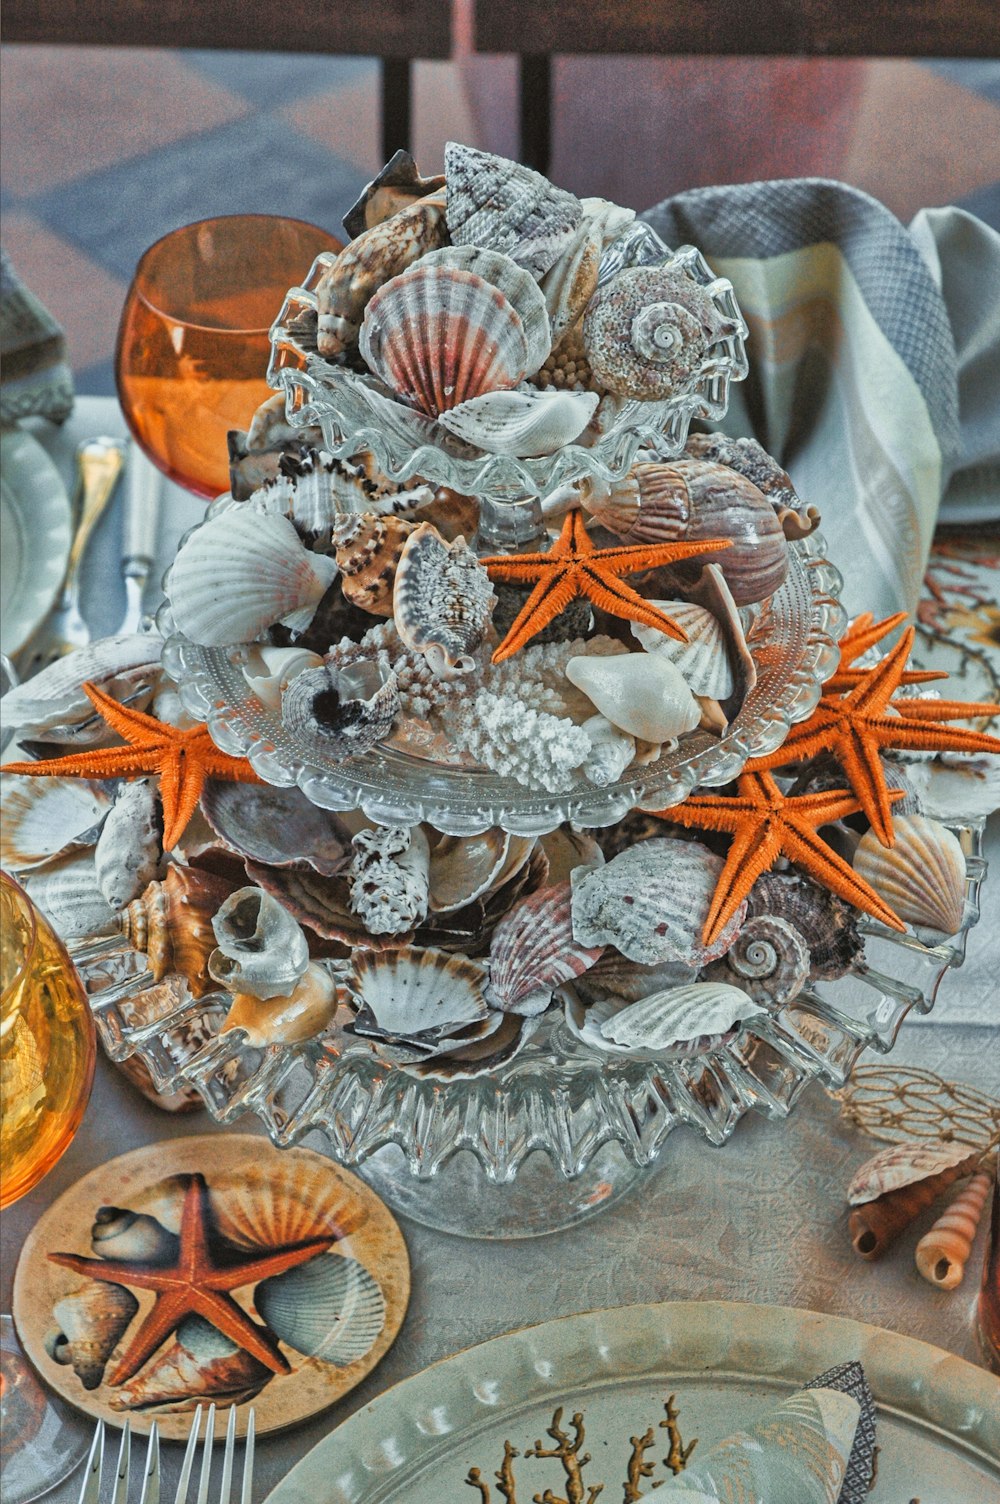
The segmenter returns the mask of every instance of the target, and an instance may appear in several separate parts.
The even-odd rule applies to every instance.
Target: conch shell
[[[490,626],[495,595],[487,572],[462,537],[448,544],[430,523],[423,523],[406,539],[396,570],[392,598],[393,621],[403,643],[422,654],[435,677],[451,677],[470,672],[476,664],[472,655],[483,641]]]
[[[211,873],[172,863],[163,881],[150,883],[140,897],[127,905],[118,916],[119,929],[135,948],[147,955],[154,980],[159,982],[169,973],[177,973],[185,978],[193,997],[200,998],[215,986],[208,970],[208,959],[215,947],[212,918],[233,890],[231,883]]]

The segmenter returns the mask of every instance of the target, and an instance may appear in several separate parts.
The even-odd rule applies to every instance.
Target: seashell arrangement
[[[232,892],[230,884],[218,876],[174,863],[170,865],[163,881],[153,881],[139,897],[125,906],[117,917],[120,931],[135,949],[146,954],[154,980],[159,981],[169,974],[177,974],[184,978],[193,997],[200,998],[215,986],[207,965],[216,945],[212,919]]]
[[[971,1171],[982,1154],[966,1143],[928,1141],[894,1144],[877,1154],[857,1171],[848,1189],[847,1198],[851,1208],[849,1226],[853,1247],[862,1258],[873,1260],[879,1258],[914,1219],[954,1182]]]

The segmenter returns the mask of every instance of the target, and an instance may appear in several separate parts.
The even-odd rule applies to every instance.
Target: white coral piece
[[[349,868],[350,906],[371,934],[404,934],[427,917],[430,855],[427,839],[420,827],[390,826],[363,830],[355,835],[352,842],[355,853]]]
[[[568,719],[533,709],[523,701],[515,698],[502,698],[487,690],[480,690],[472,699],[446,711],[443,717],[445,728],[456,747],[471,754],[477,761],[499,774],[513,778],[525,786],[554,793],[563,791],[572,785],[574,770],[578,769],[590,752],[591,739],[588,733]]]

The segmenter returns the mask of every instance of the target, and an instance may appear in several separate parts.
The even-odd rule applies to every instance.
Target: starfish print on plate
[[[651,626],[680,641],[687,641],[685,631],[620,578],[624,575],[731,547],[730,540],[703,540],[691,543],[674,542],[657,545],[621,545],[595,550],[587,531],[581,510],[574,510],[567,516],[558,539],[547,552],[483,557],[480,561],[494,582],[534,583],[534,588],[500,646],[493,653],[494,664],[509,658],[566,609],[572,600],[584,596],[612,615]]]
[[[900,685],[914,636],[911,626],[896,645],[874,668],[864,671],[859,683],[844,696],[824,693],[812,717],[792,728],[782,746],[769,755],[747,762],[747,772],[782,767],[829,751],[839,764],[882,845],[891,846],[894,840],[888,792],[880,755],[882,748],[940,751],[1000,752],[1000,739],[973,730],[940,726],[939,721],[995,713],[996,707],[975,703],[904,700],[893,702],[891,698]]]
[[[771,869],[780,856],[785,856],[819,883],[897,931],[906,927],[878,895],[817,833],[820,827],[859,811],[859,803],[848,790],[813,792],[795,796],[785,795],[769,772],[744,773],[740,776],[736,796],[696,796],[663,811],[649,811],[665,821],[706,830],[729,833],[734,836],[703,927],[703,944],[711,946],[762,873]],[[890,801],[904,797],[903,791],[891,791]]]
[[[163,849],[168,852],[178,841],[196,809],[206,778],[213,777],[228,781],[258,783],[262,781],[245,759],[230,756],[217,749],[204,723],[182,730],[119,703],[91,683],[82,686],[101,717],[124,739],[126,746],[90,750],[44,761],[6,764],[3,771],[25,775],[107,779],[158,776],[164,822]]]
[[[876,623],[872,612],[866,612],[855,618],[839,643],[841,656],[838,669],[824,684],[824,693],[843,692],[851,690],[862,680],[866,670],[852,667],[856,660],[906,621],[907,613],[899,612]],[[948,677],[947,671],[905,670],[900,683],[906,684],[930,682]]]
[[[135,1261],[87,1258],[64,1252],[48,1253],[50,1261],[93,1279],[156,1292],[155,1303],[106,1381],[116,1387],[132,1377],[189,1313],[199,1315],[273,1371],[285,1375],[291,1369],[269,1327],[254,1322],[228,1293],[306,1262],[332,1245],[335,1235],[316,1237],[272,1250],[245,1254],[237,1260],[218,1261],[211,1246],[211,1207],[208,1187],[203,1174],[188,1175],[180,1222],[179,1249],[174,1263],[163,1266]]]

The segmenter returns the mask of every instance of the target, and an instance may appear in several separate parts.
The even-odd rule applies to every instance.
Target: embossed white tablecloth
[[[413,1267],[413,1294],[406,1320],[393,1350],[361,1386],[333,1409],[292,1432],[259,1442],[255,1495],[258,1500],[329,1430],[388,1386],[461,1348],[524,1325],[592,1308],[666,1299],[728,1299],[797,1306],[849,1317],[903,1332],[977,1360],[971,1325],[976,1277],[950,1295],[932,1289],[916,1273],[907,1239],[881,1265],[864,1264],[850,1250],[842,1195],[854,1167],[874,1150],[871,1141],[841,1123],[834,1105],[818,1087],[805,1095],[787,1124],[745,1118],[728,1147],[714,1150],[688,1130],[678,1130],[667,1142],[660,1171],[639,1192],[588,1223],[552,1237],[513,1243],[467,1242],[403,1222]],[[1000,1096],[999,996],[1000,884],[994,879],[985,885],[983,919],[970,940],[967,966],[944,980],[937,1006],[926,1025],[905,1024],[892,1059],[927,1067]],[[83,1127],[61,1162],[33,1192],[4,1213],[0,1227],[0,1306],[8,1310],[17,1253],[30,1226],[63,1190],[92,1168],[119,1153],[157,1139],[207,1131],[205,1114],[172,1117],[145,1103],[103,1059]],[[114,507],[95,536],[84,592],[84,607],[97,633],[114,627],[124,606],[117,569],[120,508]],[[100,432],[122,432],[122,418],[113,400],[81,398],[68,428],[56,437],[38,430],[52,453],[68,463],[76,440]],[[166,562],[182,533],[201,517],[202,505],[170,486],[161,529],[160,556]],[[178,1447],[164,1447],[165,1498],[171,1498],[178,1465]],[[53,1504],[76,1504],[79,1475],[50,1494]],[[981,1228],[972,1263],[980,1268],[985,1231]],[[994,872],[1000,874],[1000,842],[993,840]],[[237,1131],[258,1131],[255,1119],[244,1119]],[[970,1012],[996,1021],[970,1024]]]

